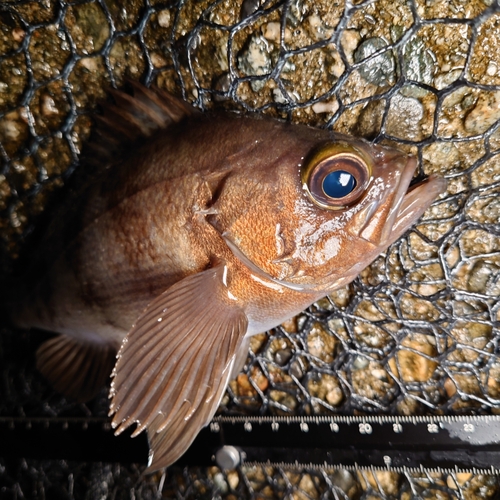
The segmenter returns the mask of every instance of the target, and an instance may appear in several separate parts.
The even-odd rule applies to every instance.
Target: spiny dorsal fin
[[[114,102],[101,102],[102,114],[94,116],[96,124],[93,137],[86,148],[85,155],[87,162],[100,165],[114,161],[123,154],[124,150],[142,138],[149,137],[159,130],[163,130],[187,117],[199,112],[192,106],[178,98],[156,87],[147,88],[138,82],[128,79],[127,84],[131,91],[130,93],[123,90],[109,89],[108,94],[113,98]]]

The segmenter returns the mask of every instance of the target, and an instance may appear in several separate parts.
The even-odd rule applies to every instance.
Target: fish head
[[[350,282],[386,248],[404,234],[445,188],[447,182],[433,175],[412,184],[417,163],[415,158],[395,149],[340,135],[329,133],[314,144],[308,141],[287,151],[286,141],[274,146],[276,158],[272,167],[252,170],[253,181],[238,179],[238,186],[252,194],[232,205],[233,216],[220,232],[233,253],[256,274],[292,289],[327,293]]]

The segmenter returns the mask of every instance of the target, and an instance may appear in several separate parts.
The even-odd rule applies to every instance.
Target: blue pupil
[[[348,172],[342,170],[339,170],[328,173],[323,180],[323,190],[326,195],[332,198],[340,199],[352,192],[356,185],[356,181],[353,175]]]

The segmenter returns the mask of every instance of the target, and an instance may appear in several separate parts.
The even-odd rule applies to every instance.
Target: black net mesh
[[[491,0],[454,0],[450,2],[415,0],[349,2],[325,0],[264,1],[256,0],[193,0],[165,2],[150,0],[41,1],[3,0],[0,4],[0,215],[2,268],[7,271],[45,208],[77,166],[79,153],[91,133],[91,112],[110,86],[121,86],[126,76],[168,89],[205,110],[214,107],[257,111],[390,144],[418,155],[422,172],[447,176],[448,192],[437,200],[415,227],[348,286],[326,298],[273,331],[254,337],[245,370],[231,383],[220,410],[226,414],[497,414],[500,401],[498,341],[500,274],[500,162],[500,7]],[[105,464],[27,461],[0,461],[1,498],[399,498],[495,498],[500,492],[496,477],[470,474],[407,474],[337,470],[294,470],[243,467],[227,473],[216,469],[186,469],[140,478],[140,468]],[[89,405],[75,405],[54,394],[33,368],[34,335],[3,329],[0,351],[2,366],[0,409],[2,416],[85,416],[106,414],[106,393]]]

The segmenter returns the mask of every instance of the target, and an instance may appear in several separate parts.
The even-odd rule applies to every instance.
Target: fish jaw
[[[446,190],[447,183],[445,179],[432,175],[414,186],[410,186],[406,193],[403,197],[389,236],[387,244],[390,245],[404,234],[425,211],[437,197]]]
[[[387,161],[398,166],[397,185],[393,190],[387,190],[385,197],[373,202],[355,216],[359,221],[351,227],[351,233],[372,245],[379,253],[403,235],[427,209],[438,195],[444,192],[446,185],[445,179],[432,175],[412,186],[411,184],[417,165],[415,157],[407,156],[395,151]]]

